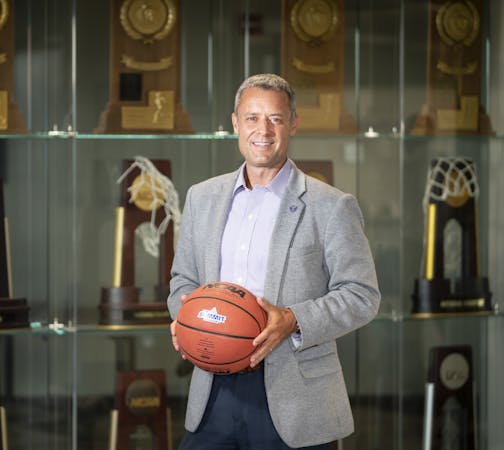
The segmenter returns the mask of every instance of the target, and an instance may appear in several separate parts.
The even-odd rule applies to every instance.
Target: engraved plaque
[[[0,0],[0,133],[22,133],[26,132],[23,116],[14,102],[14,98],[13,94],[14,88],[14,2],[11,0]]]
[[[111,15],[110,70],[110,99],[106,109],[101,115],[99,124],[95,131],[99,133],[192,133],[189,116],[184,110],[180,102],[180,0],[112,0]]]
[[[123,160],[123,172],[128,174],[121,183],[121,202],[116,211],[115,245],[114,262],[114,274],[112,287],[102,287],[101,300],[99,307],[100,315],[100,325],[139,325],[166,324],[170,322],[170,318],[166,303],[166,299],[169,293],[170,270],[174,254],[173,245],[173,221],[159,238],[158,271],[158,284],[155,288],[155,300],[150,302],[140,302],[140,290],[135,283],[135,235],[141,227],[150,222],[154,212],[156,226],[160,225],[164,218],[160,210],[162,205],[154,199],[152,187],[157,185],[152,182],[148,173],[142,173],[140,169],[134,165],[132,160]],[[170,177],[171,171],[170,160],[155,160],[151,162],[159,172],[166,177]]]
[[[136,449],[163,450],[169,450],[171,441],[169,422],[170,418],[169,409],[167,409],[165,375],[164,371],[160,370],[147,371],[121,372],[116,375],[116,383],[115,409],[112,416],[109,450]]]
[[[411,133],[417,135],[444,134],[492,134],[490,121],[482,106],[481,91],[482,59],[482,31],[483,23],[483,0],[465,0],[461,1],[439,0],[429,0],[429,18],[427,68],[427,99],[420,112]]]
[[[346,109],[343,102],[344,86],[344,0],[283,0],[282,25],[282,74],[296,90],[297,98],[297,111],[300,118],[298,132],[347,133],[354,133],[356,129],[355,121]]]

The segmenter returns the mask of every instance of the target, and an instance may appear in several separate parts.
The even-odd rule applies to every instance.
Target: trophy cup
[[[169,160],[151,160],[139,156],[133,161],[123,161],[124,174],[118,180],[122,185],[121,205],[116,210],[114,266],[113,286],[102,288],[99,308],[101,326],[168,324],[170,320],[166,302],[169,291],[170,271],[174,253],[174,240],[180,219],[180,212],[178,204],[178,195],[169,177],[171,170]],[[155,301],[150,303],[140,302],[140,289],[135,286],[135,234],[140,236],[145,250],[158,259],[158,284],[155,288]]]
[[[23,117],[13,100],[14,74],[13,75],[14,57],[14,21],[13,0],[0,0],[0,133],[22,133],[26,131]]]
[[[116,387],[115,408],[111,414],[111,420],[109,450],[119,450],[133,448],[138,449],[171,450],[171,415],[166,400],[165,373],[161,370],[148,371],[119,372],[116,377]]]
[[[493,134],[490,121],[481,104],[481,57],[483,53],[481,28],[482,22],[483,0],[452,1],[448,0],[429,0],[429,19],[427,69],[427,98],[410,134],[417,135],[454,134]]]
[[[106,109],[101,115],[99,124],[94,132],[101,133],[192,133],[189,115],[184,111],[180,102],[180,47],[180,13],[179,0],[111,0],[110,85],[110,99]]]
[[[3,186],[3,182],[0,178],[0,329],[21,328],[29,326],[28,315],[29,308],[26,299],[22,298],[13,298],[13,289],[10,248],[10,241],[8,220],[4,212]]]
[[[347,133],[356,133],[355,120],[344,107],[343,97],[344,89],[344,0],[283,0],[282,15],[282,75],[295,87],[297,99],[297,112],[300,118],[298,132]]]
[[[427,179],[427,184],[424,198],[425,224],[424,248],[422,277],[415,280],[412,314],[418,317],[428,317],[433,315],[454,314],[489,314],[492,310],[488,279],[479,275],[479,252],[477,234],[476,200],[479,190],[478,182],[474,163],[469,158],[445,157],[432,160]],[[450,252],[459,256],[451,259],[456,262],[454,275],[451,279],[446,276],[447,258]]]
[[[453,347],[435,347],[431,349],[429,356],[429,369],[425,400],[423,439],[423,450],[459,449],[470,450],[476,450],[475,410],[473,388],[473,370],[471,348],[467,346],[455,346]]]

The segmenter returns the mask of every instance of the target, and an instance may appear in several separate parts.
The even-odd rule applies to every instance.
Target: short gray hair
[[[281,92],[285,92],[288,96],[291,122],[296,118],[296,98],[295,91],[285,79],[275,74],[268,74],[259,74],[251,76],[244,80],[238,89],[235,96],[234,112],[237,114],[238,107],[244,90],[251,88],[257,88]]]

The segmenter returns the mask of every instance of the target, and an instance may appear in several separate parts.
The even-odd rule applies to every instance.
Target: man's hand
[[[267,312],[267,324],[264,330],[254,339],[253,343],[258,349],[251,357],[251,367],[255,366],[260,362],[272,351],[277,347],[297,329],[297,321],[292,311],[288,308],[283,308],[277,307],[257,296],[257,301],[262,308]]]
[[[174,348],[177,352],[180,352],[180,347],[178,344],[178,340],[176,334],[176,325],[177,321],[175,318],[170,324],[170,329],[172,340],[172,344]],[[183,295],[181,298],[181,302],[183,303],[187,295]],[[186,359],[185,355],[181,352],[182,359]]]

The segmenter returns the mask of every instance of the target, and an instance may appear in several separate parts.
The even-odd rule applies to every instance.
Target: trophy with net
[[[174,252],[174,242],[181,216],[177,191],[168,177],[171,171],[169,160],[151,160],[137,155],[134,161],[128,160],[122,162],[124,171],[118,181],[122,186],[121,204],[116,210],[113,286],[102,288],[100,307],[100,324],[109,326],[165,324],[171,320],[165,303],[169,292],[170,270]],[[145,252],[158,259],[158,283],[155,287],[155,299],[151,302],[140,302],[141,289],[135,285],[135,237],[139,237]]]
[[[476,201],[479,192],[479,188],[475,166],[471,159],[460,157],[441,157],[432,160],[428,174],[424,200],[425,222],[424,251],[421,277],[415,280],[412,314],[419,317],[428,317],[434,315],[457,314],[484,314],[492,311],[488,279],[480,275],[477,229]]]

